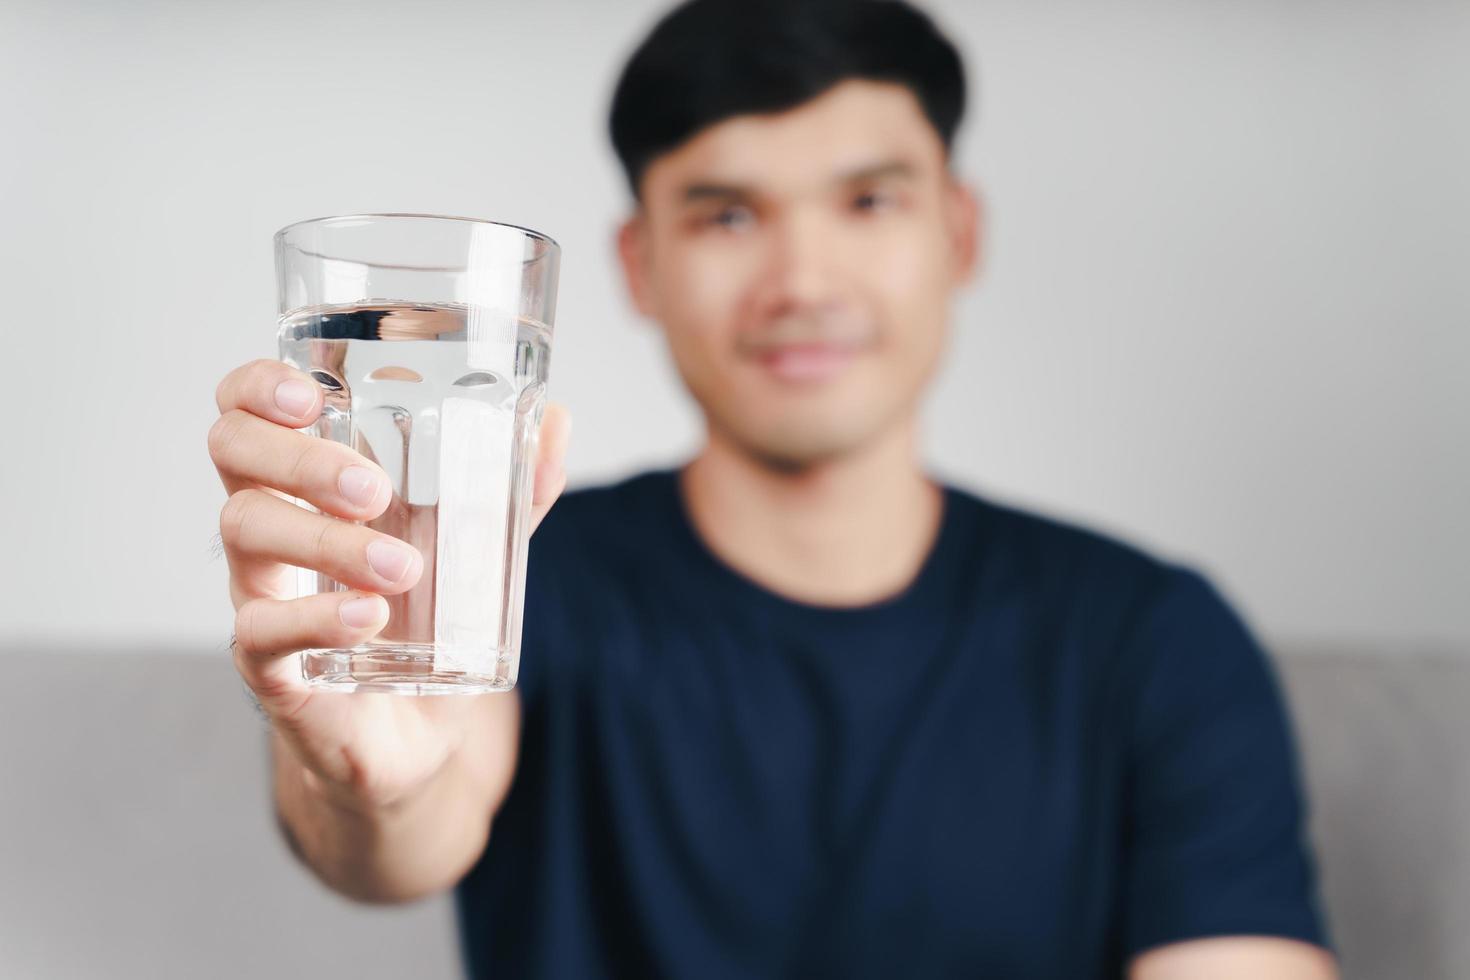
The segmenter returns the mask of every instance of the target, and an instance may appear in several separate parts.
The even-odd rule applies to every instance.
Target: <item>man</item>
[[[537,532],[531,552],[521,676],[514,694],[473,698],[348,697],[308,693],[291,653],[368,639],[387,619],[383,600],[417,581],[423,556],[350,520],[383,512],[387,486],[372,463],[323,439],[302,455],[296,433],[321,410],[307,377],[271,360],[246,365],[223,380],[210,448],[230,495],[221,518],[237,612],[235,663],[273,720],[276,805],[294,850],[331,887],[363,901],[397,902],[454,887],[467,966],[483,977],[662,977],[1331,978],[1289,731],[1274,680],[1254,638],[1202,575],[1103,536],[930,480],[917,460],[917,403],[943,352],[950,300],[979,262],[979,199],[949,171],[949,148],[965,104],[961,60],[925,17],[897,0],[786,3],[695,0],[668,15],[632,57],[614,96],[611,133],[637,201],[617,244],[635,306],[661,325],[681,375],[706,416],[707,441],[690,463],[567,495]],[[549,411],[535,484],[538,521],[562,489],[566,417]],[[326,569],[354,591],[289,600],[277,598],[282,563]],[[312,500],[326,515],[308,514],[261,487]],[[399,564],[371,560],[398,546]]]

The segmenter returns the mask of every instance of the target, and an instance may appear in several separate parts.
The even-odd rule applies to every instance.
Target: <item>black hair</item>
[[[687,0],[664,16],[630,57],[615,88],[609,122],[611,139],[635,199],[648,164],[709,126],[739,114],[781,112],[807,102],[842,81],[852,78],[900,83],[913,92],[948,153],[965,108],[965,75],[960,53],[925,14],[902,0]]]

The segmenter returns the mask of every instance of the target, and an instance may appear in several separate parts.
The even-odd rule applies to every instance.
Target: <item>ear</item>
[[[983,227],[985,212],[982,198],[978,190],[957,179],[951,178],[946,189],[947,203],[946,211],[948,231],[954,257],[954,279],[956,286],[970,282],[976,277],[982,263]]]
[[[654,318],[657,314],[650,282],[647,218],[642,209],[638,208],[619,226],[616,237],[616,246],[629,296],[636,310],[644,316]]]

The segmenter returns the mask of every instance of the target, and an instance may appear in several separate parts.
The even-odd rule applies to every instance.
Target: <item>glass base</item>
[[[479,654],[472,658],[497,669],[493,673],[462,669],[463,661],[425,644],[395,646],[377,645],[352,649],[307,650],[302,655],[302,671],[308,685],[320,691],[393,693],[411,695],[476,694],[508,691],[514,685],[508,662],[496,660],[494,650]]]

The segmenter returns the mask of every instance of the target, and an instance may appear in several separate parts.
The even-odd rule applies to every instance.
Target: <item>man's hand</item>
[[[353,522],[373,519],[387,508],[393,491],[381,467],[346,446],[294,430],[310,425],[323,409],[320,387],[307,375],[282,362],[262,359],[232,370],[217,388],[219,416],[207,435],[209,452],[229,496],[221,512],[220,531],[230,571],[230,596],[236,610],[234,664],[270,719],[278,737],[304,769],[300,782],[337,807],[368,814],[408,800],[446,768],[467,739],[478,744],[456,764],[486,800],[486,823],[507,789],[514,770],[519,709],[515,696],[419,697],[321,694],[306,686],[293,653],[308,648],[352,647],[375,636],[388,621],[388,607],[382,596],[407,592],[423,574],[423,556],[408,543]],[[563,462],[570,421],[559,405],[550,404],[543,419],[533,496],[533,527],[539,523],[565,486]],[[292,565],[319,570],[350,590],[287,599]],[[287,497],[304,499],[322,511],[319,515],[292,503]]]

